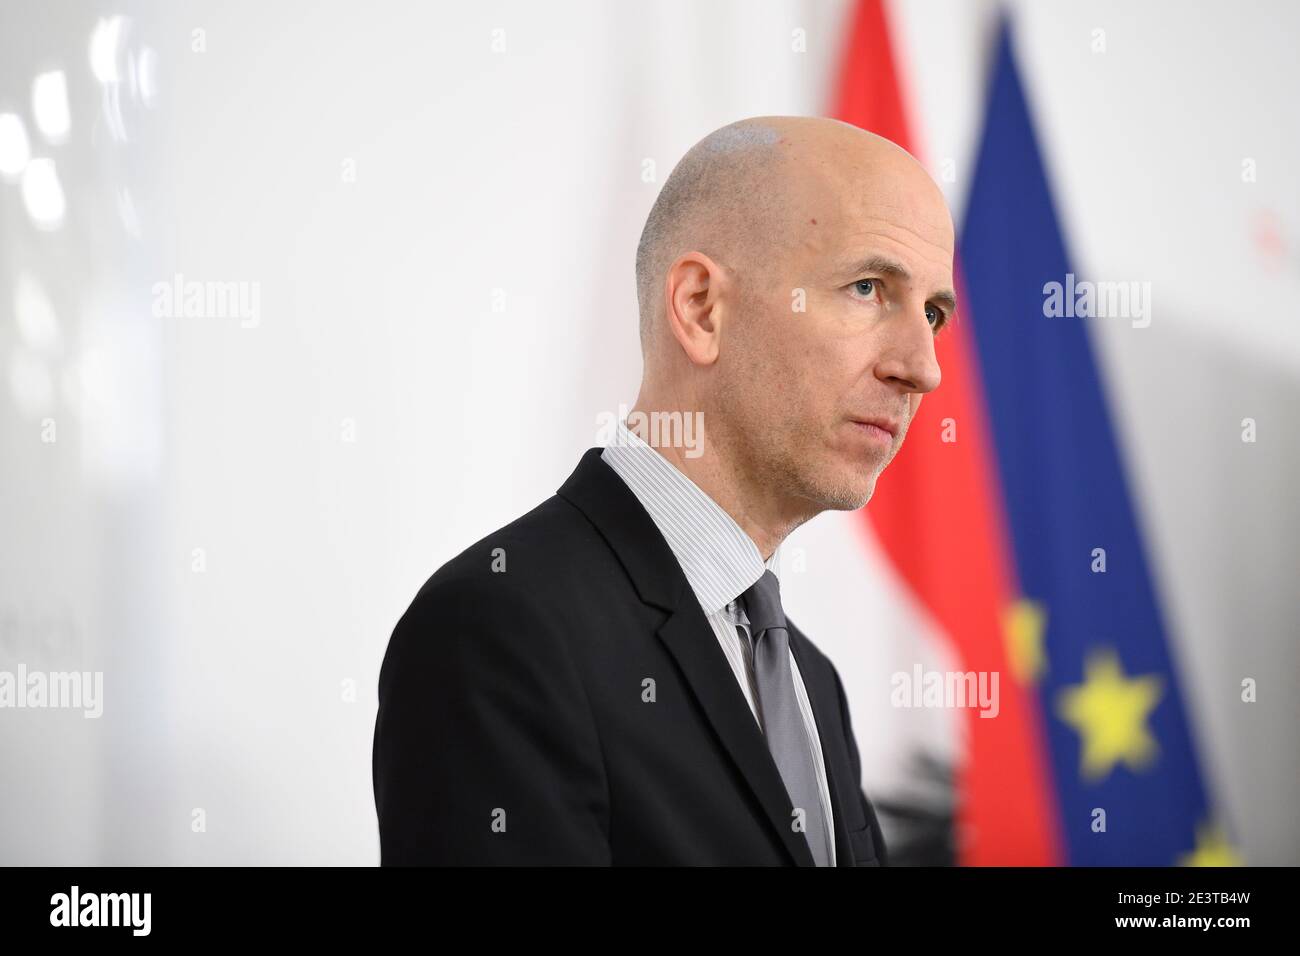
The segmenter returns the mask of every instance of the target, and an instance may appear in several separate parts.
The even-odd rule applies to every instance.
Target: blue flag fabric
[[[980,360],[1021,594],[1042,625],[1017,649],[1042,705],[1067,864],[1076,865],[1164,865],[1205,861],[1215,839],[1180,688],[1113,424],[1125,412],[1100,376],[1088,325],[1122,321],[1131,335],[1145,331],[1123,317],[1089,317],[1088,285],[1072,273],[1014,58],[1010,26],[1004,19],[1000,31],[985,124],[960,242],[969,314]]]

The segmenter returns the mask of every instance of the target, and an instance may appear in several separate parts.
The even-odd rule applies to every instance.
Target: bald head
[[[821,189],[823,201],[828,191],[871,188],[871,173],[904,172],[943,208],[939,191],[918,161],[889,140],[838,120],[817,117],[765,116],[744,119],[717,129],[695,144],[680,160],[664,184],[646,220],[636,253],[636,276],[641,338],[644,351],[664,306],[663,288],[667,271],[677,257],[690,250],[702,251],[736,274],[763,269],[786,248],[799,241],[802,214],[812,206],[814,186]]]
[[[783,205],[778,183],[781,131],[771,118],[752,118],[721,127],[693,146],[680,160],[664,184],[648,216],[637,248],[636,275],[642,344],[644,348],[652,321],[662,307],[664,278],[670,263],[682,252],[696,248],[723,262],[749,259],[762,251],[761,237],[769,233]]]

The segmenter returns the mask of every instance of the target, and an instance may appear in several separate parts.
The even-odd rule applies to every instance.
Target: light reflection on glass
[[[25,206],[31,219],[38,228],[49,230],[58,228],[63,222],[66,206],[64,194],[53,160],[48,158],[36,158],[29,161],[24,171],[22,179],[22,193]]]
[[[124,20],[120,15],[108,18],[101,18],[97,23],[92,33],[89,48],[89,56],[92,74],[99,83],[106,84],[121,82],[118,67],[118,56]]]
[[[30,149],[25,127],[21,118],[13,113],[1,113],[0,118],[0,175],[10,181],[16,181],[23,171],[30,157]]]
[[[40,352],[49,352],[58,348],[60,341],[60,333],[54,309],[44,290],[34,277],[24,271],[17,279],[14,292],[14,314],[21,338],[26,345]]]
[[[36,75],[32,88],[32,110],[37,128],[48,141],[56,144],[65,140],[70,130],[70,117],[66,77],[62,69]]]

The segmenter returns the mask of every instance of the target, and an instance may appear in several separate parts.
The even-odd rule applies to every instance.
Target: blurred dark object
[[[954,814],[955,802],[953,766],[927,753],[917,752],[911,759],[906,791],[887,795],[872,795],[892,866],[956,866]]]

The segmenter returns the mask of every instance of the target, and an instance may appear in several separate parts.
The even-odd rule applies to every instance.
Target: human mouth
[[[874,441],[891,446],[900,428],[898,421],[884,418],[874,417],[867,419],[854,419],[850,422],[857,430]]]

